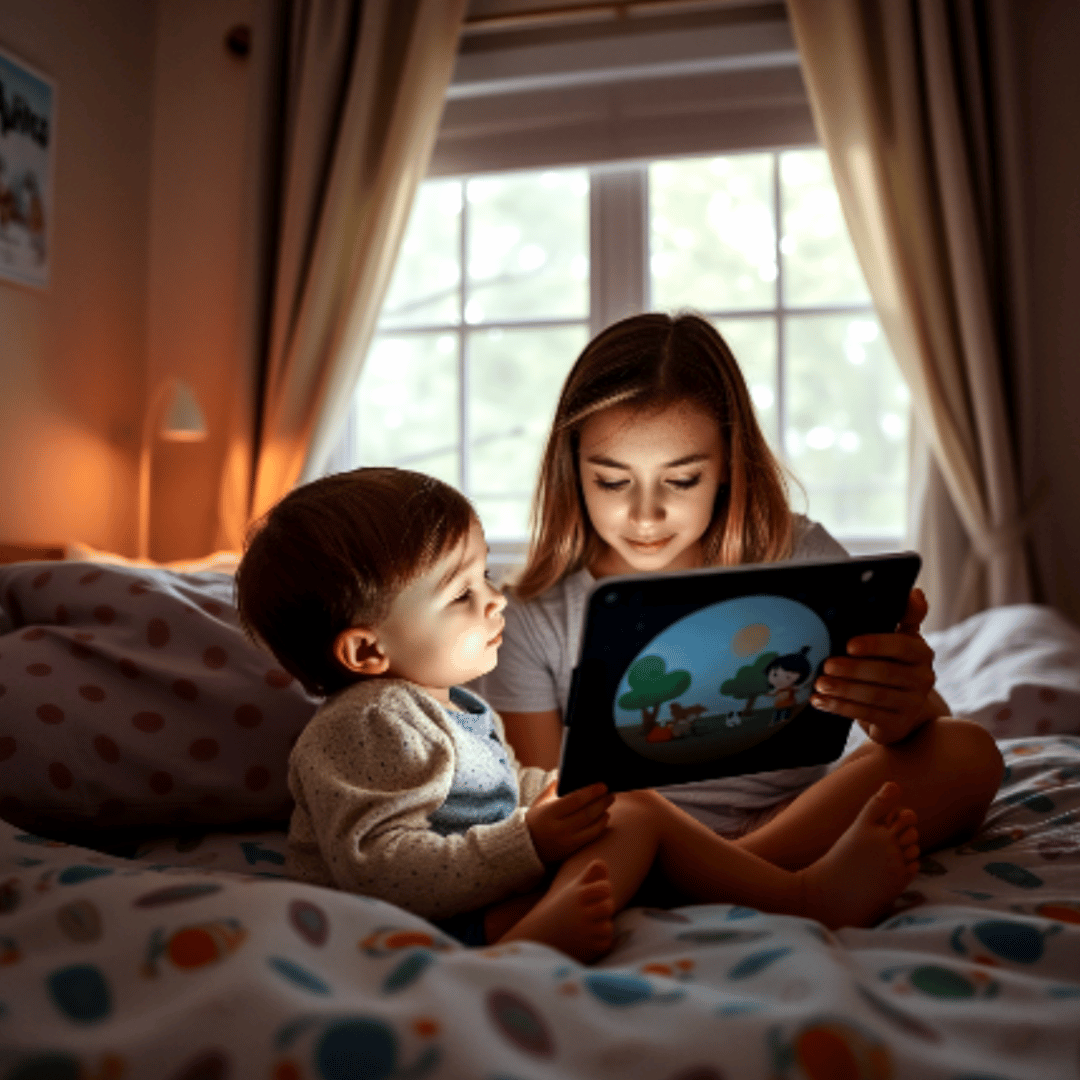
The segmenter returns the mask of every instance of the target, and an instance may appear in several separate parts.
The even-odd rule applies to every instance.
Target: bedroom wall
[[[146,0],[96,0],[90,5],[61,0],[0,0],[0,45],[57,81],[57,104],[50,285],[42,290],[0,283],[0,539],[48,543],[78,538],[96,546],[128,549],[133,539],[134,454],[146,363],[146,285],[153,59],[156,24],[155,4]]]
[[[198,557],[215,549],[220,478],[234,409],[238,408],[236,372],[248,370],[254,345],[255,306],[260,270],[257,260],[260,184],[266,96],[260,89],[266,77],[269,0],[159,0],[149,234],[147,391],[170,376],[180,376],[192,386],[206,419],[209,437],[199,444],[155,443],[150,550],[156,560]],[[239,25],[251,27],[251,54],[238,58],[224,46],[229,29]]]
[[[1013,6],[1022,101],[1027,138],[1025,175],[1028,186],[1028,253],[1031,371],[1016,395],[1021,420],[1026,492],[1038,500],[1032,517],[1039,595],[1080,623],[1080,428],[1080,174],[1080,40],[1080,5],[1073,0],[1032,0]]]

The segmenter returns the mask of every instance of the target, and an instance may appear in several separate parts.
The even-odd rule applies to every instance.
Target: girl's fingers
[[[888,712],[901,713],[919,710],[925,701],[925,693],[914,690],[903,690],[871,684],[845,682],[841,685],[834,684],[828,680],[820,680],[815,685],[812,700],[845,701],[855,706],[878,708]]]
[[[858,679],[836,678],[830,675],[822,675],[814,679],[813,690],[827,698],[846,698],[871,704],[887,703],[892,700],[914,697],[924,701],[935,684],[932,677],[914,675],[894,679],[890,672],[875,678]]]
[[[839,698],[824,697],[816,695],[811,698],[811,704],[816,708],[860,722],[864,727],[874,725],[887,732],[894,733],[899,737],[908,733],[912,726],[913,718],[916,714],[914,709],[894,709],[870,705]]]
[[[909,664],[931,663],[935,655],[933,650],[921,636],[898,633],[891,634],[871,634],[854,637],[848,640],[846,651],[849,657],[855,658],[859,657],[889,659]],[[844,658],[835,656],[834,661]]]

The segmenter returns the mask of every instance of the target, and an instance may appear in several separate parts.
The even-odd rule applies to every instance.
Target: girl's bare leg
[[[899,805],[900,791],[896,785],[884,785],[862,807],[831,849],[807,868],[794,872],[778,867],[724,839],[652,791],[621,793],[610,809],[610,826],[600,838],[575,853],[561,866],[539,909],[563,888],[573,887],[589,864],[600,859],[608,869],[613,910],[622,910],[637,892],[655,860],[670,882],[692,900],[709,903],[732,902],[779,913],[810,916],[831,927],[868,924],[878,917],[910,881],[916,869],[919,851],[915,814]]]
[[[978,827],[1000,785],[1003,767],[1001,755],[991,735],[972,721],[950,718],[931,720],[903,741],[889,746],[868,741],[850,754],[835,770],[811,786],[768,822],[735,842],[742,848],[790,871],[806,867],[822,856],[851,824],[869,797],[890,779],[902,787],[905,804],[917,815],[920,846],[929,851],[969,837]]]

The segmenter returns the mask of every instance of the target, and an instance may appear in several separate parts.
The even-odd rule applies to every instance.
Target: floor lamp
[[[177,378],[168,378],[157,387],[148,405],[144,419],[139,466],[138,515],[138,545],[137,554],[140,559],[149,559],[150,484],[151,461],[155,437],[174,442],[193,442],[205,439],[207,432],[204,417],[192,390],[185,382]]]

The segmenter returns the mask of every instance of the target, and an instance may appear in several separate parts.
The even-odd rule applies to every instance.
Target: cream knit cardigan
[[[362,681],[328,698],[302,732],[289,759],[289,785],[295,801],[288,839],[287,873],[297,879],[385,900],[432,920],[480,908],[536,886],[545,874],[525,822],[526,810],[556,773],[520,765],[506,741],[501,719],[495,714],[495,725],[518,781],[518,808],[497,823],[470,826],[463,834],[440,835],[431,829],[427,817],[447,799],[457,759],[449,716],[433,696],[400,678]]]

